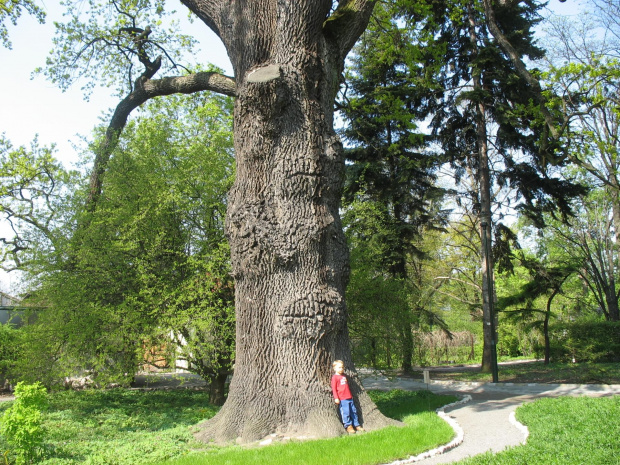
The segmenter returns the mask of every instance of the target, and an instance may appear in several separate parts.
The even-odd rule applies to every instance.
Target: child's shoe
[[[365,431],[363,427],[359,426],[357,426],[356,429],[357,432],[363,432]]]
[[[355,428],[351,425],[346,428],[347,433],[351,434],[355,434],[356,432]]]

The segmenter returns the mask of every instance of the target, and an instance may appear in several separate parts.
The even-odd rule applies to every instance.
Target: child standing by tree
[[[339,404],[342,421],[346,430],[349,434],[353,434],[357,431],[365,431],[359,424],[357,413],[349,387],[347,378],[344,374],[344,365],[341,360],[337,360],[332,363],[334,374],[331,380],[331,385],[335,403]]]

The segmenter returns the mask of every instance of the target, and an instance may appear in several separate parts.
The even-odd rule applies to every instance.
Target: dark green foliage
[[[1,389],[8,371],[15,361],[17,356],[17,343],[19,334],[17,329],[10,324],[0,324],[0,389]]]
[[[425,85],[434,91],[418,110],[430,119],[431,137],[441,148],[454,169],[457,182],[468,173],[478,169],[478,159],[471,155],[478,153],[476,105],[485,104],[487,122],[494,122],[495,134],[487,141],[501,162],[497,163],[498,169],[493,175],[498,186],[514,188],[513,204],[525,214],[541,224],[543,211],[560,211],[562,215],[570,214],[570,206],[566,199],[584,192],[583,188],[551,175],[548,171],[550,160],[558,161],[558,155],[562,148],[550,138],[536,102],[536,91],[518,74],[512,62],[488,31],[481,5],[475,2],[449,2],[441,1],[398,2],[400,17],[415,34],[426,51],[408,54],[413,60],[408,62],[409,69],[433,71],[431,84],[425,80]],[[537,46],[533,36],[534,26],[541,20],[537,13],[541,6],[536,1],[494,3],[495,15],[500,29],[521,57],[535,60],[544,56],[544,51]],[[471,82],[475,76],[480,76],[481,89],[473,89]],[[471,200],[474,204],[480,201],[475,194]]]
[[[392,233],[383,238],[388,244],[384,265],[394,276],[405,277],[406,254],[423,253],[415,248],[414,238],[419,237],[422,227],[438,223],[440,219],[434,203],[441,199],[443,191],[434,184],[439,162],[438,156],[428,149],[428,138],[416,127],[423,116],[423,102],[432,97],[432,91],[411,66],[412,38],[407,28],[398,26],[394,12],[379,4],[375,10],[373,22],[356,47],[347,78],[347,92],[340,108],[347,124],[342,134],[347,144],[346,154],[348,161],[344,197],[346,202],[372,200],[383,205],[389,216],[388,230]]]
[[[552,349],[552,357],[559,361],[566,361],[575,360],[579,362],[620,362],[620,323],[609,321],[585,321],[583,322],[555,323],[551,326]]]
[[[425,83],[410,66],[412,48],[410,31],[398,23],[393,6],[381,3],[376,6],[371,24],[356,46],[347,75],[347,91],[341,101],[340,109],[346,122],[342,134],[346,144],[347,168],[344,195],[353,271],[348,297],[350,302],[352,335],[358,360],[374,366],[400,364],[405,371],[411,368],[413,349],[412,331],[423,310],[412,303],[418,300],[413,282],[421,281],[420,270],[426,257],[420,240],[425,229],[440,227],[443,218],[438,206],[444,191],[435,185],[438,158],[427,146],[428,139],[417,129],[417,121],[423,118],[422,103],[432,95]]]
[[[351,275],[346,295],[349,312],[349,328],[351,332],[352,350],[357,364],[372,366],[376,368],[397,365],[403,356],[402,347],[395,335],[403,325],[402,321],[409,311],[407,300],[407,282],[383,272],[387,256],[390,252],[390,243],[386,238],[396,234],[390,227],[390,219],[383,205],[377,202],[366,201],[350,203],[343,218],[350,247]]]
[[[544,308],[535,308],[534,303],[536,299],[542,296],[547,296],[560,290],[567,277],[576,272],[577,268],[574,263],[560,264],[553,266],[545,266],[545,264],[533,258],[527,258],[522,254],[520,259],[521,263],[528,271],[531,278],[528,282],[524,283],[520,289],[508,296],[500,298],[497,303],[497,307],[499,311],[526,312],[535,312],[544,313],[548,310]]]

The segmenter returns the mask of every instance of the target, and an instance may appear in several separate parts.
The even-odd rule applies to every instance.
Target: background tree
[[[552,314],[552,304],[555,297],[562,292],[563,283],[578,269],[574,263],[548,265],[541,260],[521,254],[520,260],[522,265],[528,270],[531,279],[522,286],[520,291],[498,301],[498,306],[502,311],[507,312],[512,316],[518,313],[521,318],[526,317],[533,313],[539,313],[543,314],[542,325],[542,331],[544,339],[544,365],[550,364],[551,351],[549,325]],[[546,299],[543,309],[537,309],[534,302],[543,295]]]
[[[620,145],[618,98],[620,87],[620,65],[617,60],[618,8],[599,9],[599,17],[585,15],[578,19],[556,18],[549,23],[550,42],[553,52],[547,75],[549,83],[556,95],[553,104],[565,114],[566,124],[564,140],[568,148],[567,156],[571,162],[587,173],[586,183],[603,195],[609,198],[612,231],[615,235],[613,248],[617,248],[620,237],[620,182],[618,149]],[[620,317],[614,303],[603,307],[609,309],[611,319],[617,321]],[[601,35],[595,37],[592,33],[601,23],[607,26]],[[615,260],[619,259],[618,252],[611,252]],[[598,213],[607,215],[598,206]],[[606,287],[615,279],[610,278]],[[614,267],[619,266],[616,260]]]
[[[549,221],[548,233],[557,246],[565,249],[565,254],[569,256],[579,264],[578,272],[585,285],[589,288],[599,310],[606,320],[617,321],[619,291],[618,290],[618,275],[616,265],[618,261],[617,248],[614,235],[612,207],[613,200],[608,197],[605,189],[592,190],[589,195],[582,198],[577,204],[579,214],[572,218],[570,225],[564,225],[553,221]]]
[[[424,100],[433,96],[422,84],[422,79],[409,67],[408,56],[412,48],[410,33],[405,27],[399,25],[392,6],[380,4],[375,8],[371,25],[355,48],[347,74],[347,90],[340,109],[346,123],[342,133],[347,145],[346,156],[349,161],[345,186],[345,202],[374,202],[383,212],[383,227],[373,234],[383,245],[381,262],[375,261],[379,269],[387,271],[392,279],[405,285],[413,283],[414,261],[419,267],[424,260],[424,251],[416,247],[425,227],[439,227],[442,220],[438,207],[443,191],[435,185],[435,174],[440,161],[426,146],[427,138],[417,130],[417,121],[424,119]],[[412,369],[413,343],[412,326],[422,310],[419,306],[406,305],[399,313],[399,323],[396,327],[401,354],[401,367],[406,373]]]
[[[2,267],[6,272],[21,269],[27,269],[39,272],[46,268],[48,254],[62,250],[67,238],[66,231],[62,231],[62,225],[70,225],[72,220],[71,202],[66,203],[79,178],[78,171],[66,171],[54,157],[55,147],[41,147],[36,138],[29,147],[14,147],[3,134],[0,138],[0,212],[8,228],[5,237],[0,238],[2,257]]]
[[[484,337],[483,370],[490,370],[492,359],[491,352],[496,336],[491,332],[492,277],[493,263],[491,237],[502,238],[507,229],[495,220],[492,213],[500,199],[492,196],[502,188],[510,192],[501,208],[517,208],[541,222],[542,212],[558,205],[565,216],[569,211],[567,198],[581,190],[550,174],[547,162],[558,159],[554,152],[559,146],[548,137],[548,127],[542,114],[545,109],[537,104],[539,90],[520,71],[511,52],[516,52],[519,59],[542,57],[542,50],[534,45],[532,30],[538,19],[536,12],[539,7],[535,2],[516,2],[497,4],[490,10],[481,2],[401,2],[390,2],[389,14],[377,13],[381,33],[371,49],[371,41],[362,44],[360,80],[351,80],[352,90],[357,84],[363,97],[352,101],[349,109],[356,121],[346,134],[360,146],[351,152],[353,157],[366,153],[376,156],[370,169],[369,155],[354,167],[357,173],[355,188],[371,188],[391,201],[395,212],[409,204],[407,221],[421,221],[423,200],[418,191],[428,184],[430,164],[425,165],[411,156],[407,159],[397,157],[398,150],[405,151],[432,141],[451,164],[457,184],[469,175],[476,181],[460,198],[469,197],[478,215],[479,254],[483,272],[479,277],[483,300],[481,305],[486,333]],[[431,133],[428,140],[413,133],[416,119],[425,119]],[[416,186],[393,182],[388,175],[394,165],[401,181],[405,172]],[[380,147],[390,147],[391,152],[380,153]],[[413,167],[419,170],[414,182]],[[507,41],[511,48],[507,50],[502,41]]]
[[[346,293],[354,357],[357,364],[368,364],[376,368],[392,368],[400,365],[405,351],[403,345],[403,328],[411,332],[411,310],[409,302],[411,287],[408,281],[402,277],[395,277],[386,267],[386,257],[391,256],[393,243],[397,241],[392,218],[385,205],[362,196],[347,205],[343,219],[351,255],[351,278]]]
[[[130,382],[150,347],[156,347],[172,366],[181,358],[186,362],[183,367],[199,374],[209,381],[214,403],[223,403],[225,378],[230,374],[234,351],[233,287],[223,230],[226,194],[233,178],[232,135],[230,131],[231,104],[229,100],[207,94],[199,97],[170,99],[149,104],[142,116],[130,124],[120,140],[103,185],[105,194],[87,225],[78,219],[83,212],[83,190],[76,189],[72,221],[54,224],[53,234],[70,236],[73,240],[51,250],[36,242],[47,266],[39,268],[20,262],[33,279],[31,301],[38,299],[43,310],[35,324],[28,326],[24,349],[32,352],[21,368],[21,377],[43,377],[50,384],[79,369],[86,370],[99,382],[115,381]],[[54,186],[55,179],[49,176],[46,181]],[[37,232],[39,225],[31,225],[30,230]]]
[[[113,0],[102,2],[90,0],[86,9],[83,4],[64,3],[66,22],[57,22],[53,48],[47,59],[46,66],[37,70],[63,90],[80,80],[87,99],[96,85],[114,88],[121,99],[112,113],[105,135],[93,149],[95,155],[91,172],[89,194],[86,201],[88,211],[93,211],[101,193],[103,178],[108,162],[132,111],[152,98],[179,93],[188,94],[205,90],[210,90],[230,96],[234,96],[234,80],[214,71],[191,71],[181,63],[195,44],[191,37],[183,35],[174,21],[167,29],[162,22],[171,14],[164,7],[164,1],[135,0],[124,2]],[[153,79],[157,73],[181,71],[181,75]]]

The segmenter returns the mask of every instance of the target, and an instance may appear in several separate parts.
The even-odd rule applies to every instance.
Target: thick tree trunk
[[[326,30],[332,21],[335,25],[344,14],[353,22],[360,7],[369,15],[371,2],[361,0],[341,2],[343,13],[327,20],[332,1],[275,2],[266,0],[209,2],[184,0],[224,41],[234,66],[237,85],[234,125],[237,178],[229,196],[227,224],[236,294],[236,353],[234,373],[226,403],[214,418],[204,423],[197,437],[202,440],[250,442],[274,433],[293,437],[323,437],[344,434],[330,392],[331,361],[343,359],[364,428],[373,429],[393,423],[381,414],[364,391],[353,367],[347,329],[344,293],[349,274],[348,253],[339,215],[344,162],[341,144],[333,129],[333,106],[343,65],[342,42],[330,41],[341,29]]]

